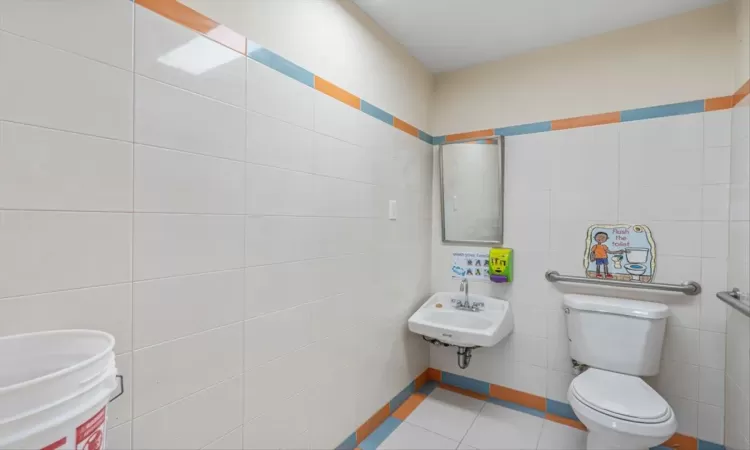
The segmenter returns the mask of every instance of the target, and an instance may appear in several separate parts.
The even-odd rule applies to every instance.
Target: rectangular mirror
[[[503,223],[504,147],[502,137],[445,144],[441,145],[439,153],[440,169],[442,224],[442,241],[448,243],[457,243],[502,245]]]

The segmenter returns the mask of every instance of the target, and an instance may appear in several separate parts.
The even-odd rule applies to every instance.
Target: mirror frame
[[[440,144],[438,153],[439,163],[439,176],[441,220],[442,242],[448,244],[463,244],[479,246],[485,246],[502,245],[504,236],[504,221],[505,217],[504,204],[505,167],[505,157],[504,136],[500,135],[494,135],[489,137],[471,138]],[[495,241],[491,240],[450,240],[446,238],[444,173],[443,152],[443,147],[447,145],[457,144],[475,141],[479,139],[497,139],[500,152],[500,164],[499,173],[501,177],[500,184],[500,209],[502,216],[499,240]]]

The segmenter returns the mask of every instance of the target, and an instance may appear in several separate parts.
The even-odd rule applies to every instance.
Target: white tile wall
[[[730,197],[729,250],[728,255],[727,288],[738,288],[746,294],[750,292],[750,215],[748,214],[750,198],[750,97],[746,98],[731,110]],[[750,448],[750,319],[730,308],[727,315],[726,328],[726,376],[724,380],[724,403],[725,445],[732,450]],[[705,433],[719,433],[719,426],[707,427]],[[719,421],[718,414],[714,413],[714,423]],[[712,411],[707,409],[705,413],[708,417]]]
[[[97,328],[115,335],[118,368],[125,378],[126,393],[109,406],[108,449],[148,449],[334,448],[428,366],[426,343],[404,330],[405,321],[429,292],[432,166],[432,147],[126,0],[37,2],[0,0],[0,205],[0,335],[63,328]],[[392,198],[399,202],[399,220],[387,221],[387,204]],[[224,61],[214,67],[201,66],[202,61]]]
[[[7,122],[1,122],[0,127],[0,208],[21,209],[96,211],[129,211],[132,207],[133,198],[132,183],[133,172],[132,168],[133,148],[132,143]]]
[[[241,160],[245,157],[245,113],[243,109],[202,96],[164,83],[140,76],[135,76],[135,122],[134,141],[139,143],[206,155]]]
[[[0,75],[0,120],[15,122],[127,141],[132,140],[133,120],[132,108],[133,96],[132,72],[110,66],[37,42],[0,31],[0,52],[3,56],[3,69]]]
[[[47,1],[6,0],[0,3],[0,29],[36,41],[70,52],[127,70],[132,70],[133,40],[133,4],[119,0],[105,0],[93,2],[89,0]]]
[[[726,308],[714,295],[727,287],[727,257],[732,258],[732,229],[730,225],[730,160],[742,159],[729,151],[731,114],[722,111],[511,137],[506,138],[505,245],[515,250],[514,282],[509,286],[473,282],[472,291],[508,299],[514,308],[515,326],[513,337],[490,349],[475,352],[471,367],[464,372],[455,365],[455,350],[431,347],[430,366],[565,402],[569,383],[573,379],[564,320],[560,307],[563,293],[574,292],[665,302],[671,309],[660,374],[647,380],[668,400],[677,413],[680,432],[723,444],[722,406],[724,402]],[[571,274],[582,274],[581,254],[587,228],[593,223],[642,223],[651,227],[657,248],[658,260],[656,281],[674,283],[692,279],[701,283],[705,293],[696,297],[616,289],[552,285],[543,279],[548,268]],[[450,277],[451,252],[466,248],[442,245],[439,229],[433,228],[432,291],[457,290],[457,282]],[[433,220],[440,223],[437,181],[433,189]],[[736,239],[744,242],[742,225],[733,225]]]

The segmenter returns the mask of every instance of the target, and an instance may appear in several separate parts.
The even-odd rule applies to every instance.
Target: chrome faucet
[[[464,301],[453,299],[452,302],[455,303],[455,308],[459,310],[469,311],[476,312],[480,311],[484,308],[485,304],[482,302],[470,302],[469,297],[469,282],[467,278],[463,278],[460,285],[460,291],[464,293],[465,295]]]
[[[470,308],[469,295],[469,282],[467,278],[463,278],[460,285],[460,292],[464,292],[465,294],[465,300],[463,304],[461,304],[459,300],[459,302],[456,307],[459,307]]]

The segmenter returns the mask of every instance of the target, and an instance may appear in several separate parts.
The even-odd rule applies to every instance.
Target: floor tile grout
[[[480,414],[484,411],[488,403],[492,403],[487,399],[482,401],[482,406],[476,414],[472,422],[469,426],[458,444],[457,448],[463,445],[468,446],[468,444],[463,444],[469,432],[473,427]],[[404,420],[400,421],[399,427],[404,423],[409,423],[409,425],[416,427],[456,443],[455,439],[445,436],[435,431],[413,423],[408,420],[411,415],[410,413]],[[538,449],[544,429],[546,423],[551,421],[543,417],[532,415],[532,416],[542,420],[542,425],[536,440],[535,449]],[[527,414],[527,413],[493,403],[493,405],[523,414]],[[440,386],[436,386],[425,398],[425,400],[430,397],[430,395],[438,389],[440,389]],[[465,395],[460,393],[456,392],[458,395]],[[393,430],[394,432],[398,427]],[[412,413],[417,410],[415,409]]]

